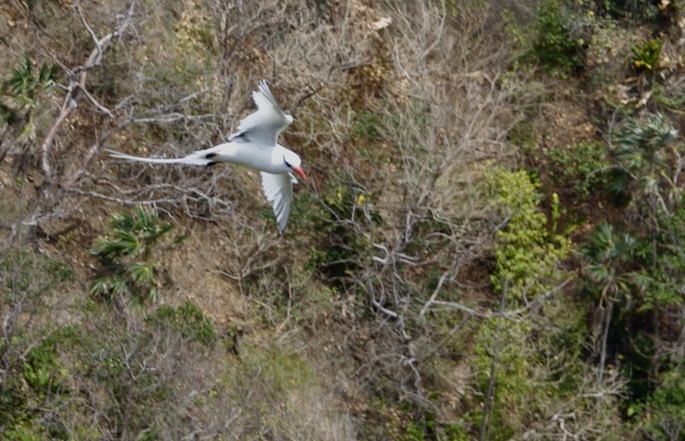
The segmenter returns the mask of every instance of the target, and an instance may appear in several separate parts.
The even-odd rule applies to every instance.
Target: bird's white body
[[[121,159],[139,162],[159,164],[179,164],[209,166],[219,162],[231,162],[269,173],[287,173],[292,170],[283,163],[283,157],[288,153],[293,154],[290,150],[280,145],[273,147],[267,147],[258,144],[250,143],[226,142],[205,150],[196,151],[184,157],[178,158],[150,158],[134,156],[112,151],[112,156]]]
[[[160,164],[180,164],[208,166],[221,162],[230,162],[243,165],[260,171],[262,176],[262,186],[268,201],[272,203],[280,232],[285,229],[291,208],[293,195],[292,185],[297,182],[293,174],[294,173],[306,180],[306,176],[300,167],[301,159],[297,154],[277,143],[278,134],[294,121],[292,116],[284,113],[277,104],[266,83],[262,80],[258,91],[253,92],[253,97],[258,107],[257,111],[249,115],[240,122],[237,132],[231,135],[226,142],[205,150],[196,151],[182,158],[151,158],[139,157],[111,151],[111,156],[132,161]]]
[[[227,142],[208,149],[218,155],[212,159],[221,162],[231,162],[269,173],[288,173],[292,170],[284,164],[283,157],[287,155],[293,154],[293,152],[279,144],[274,147],[268,147],[257,144],[243,144],[235,142]]]

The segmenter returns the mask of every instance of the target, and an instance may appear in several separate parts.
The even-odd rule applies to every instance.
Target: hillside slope
[[[682,439],[685,435],[685,355],[683,153],[685,86],[683,1],[530,1],[254,0],[113,0],[96,2],[60,1],[5,2],[0,12],[0,440],[196,440],[213,439],[329,440]],[[254,108],[250,93],[265,78],[281,105],[296,118],[279,141],[300,154],[310,181],[298,184],[288,229],[280,236],[256,171],[228,164],[205,168],[127,163],[108,158],[106,148],[141,156],[174,157],[221,143]]]

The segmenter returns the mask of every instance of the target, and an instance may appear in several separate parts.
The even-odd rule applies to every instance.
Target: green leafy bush
[[[653,96],[654,101],[658,104],[660,108],[668,108],[669,110],[678,112],[681,108],[685,107],[685,89],[684,85],[680,84],[674,87],[670,86],[666,87],[657,82],[652,84]]]
[[[56,336],[52,335],[32,348],[28,353],[24,362],[24,369],[23,376],[26,381],[34,390],[37,394],[42,396],[52,393],[58,393],[68,373],[62,365],[58,358],[56,343]]]
[[[533,56],[549,71],[563,76],[573,72],[582,67],[580,52],[581,48],[578,42],[569,35],[569,24],[561,2],[557,0],[544,0],[539,4],[534,27],[536,35],[533,45]]]
[[[631,51],[633,55],[631,63],[636,70],[641,73],[643,72],[648,73],[655,71],[659,61],[663,41],[654,39],[641,42],[632,46]]]
[[[360,231],[382,222],[380,215],[373,208],[374,196],[344,175],[332,176],[327,182],[322,200],[318,201],[319,207],[302,211],[310,213],[296,221],[296,225],[307,223],[310,231],[316,232],[310,246],[310,256],[307,266],[317,272],[326,284],[335,289],[343,289],[347,284],[346,280],[360,268],[362,256],[370,247],[370,243]]]
[[[563,295],[546,303],[542,314],[531,320],[525,318],[515,321],[505,318],[486,319],[479,327],[473,343],[473,356],[469,361],[474,373],[472,384],[476,392],[468,404],[469,411],[468,418],[474,428],[482,427],[483,418],[486,418],[484,439],[501,440],[511,439],[531,428],[535,422],[550,416],[566,405],[576,410],[589,408],[588,403],[577,401],[572,407],[567,403],[577,400],[578,392],[588,380],[587,374],[591,370],[583,364],[582,355],[586,342],[585,310]]]
[[[114,214],[110,220],[111,232],[107,235],[98,238],[91,254],[97,258],[101,266],[98,275],[91,285],[90,292],[97,296],[130,296],[134,299],[141,301],[145,299],[156,300],[160,283],[157,264],[151,257],[152,252],[172,229],[172,225],[161,221],[154,211],[138,207],[134,213],[122,212]],[[170,246],[183,240],[184,236],[178,236],[165,245]]]
[[[563,148],[556,147],[548,151],[546,155],[549,161],[552,177],[557,185],[571,188],[574,195],[581,199],[586,199],[592,190],[602,185],[605,178],[604,170],[609,164],[605,158],[606,154],[605,147],[599,143],[586,141],[582,141]]]
[[[362,141],[375,141],[381,139],[381,133],[379,128],[383,123],[381,115],[371,111],[361,111],[359,112],[354,112],[353,117],[353,121],[351,129],[351,134],[356,138]]]
[[[498,334],[496,320],[489,320],[480,326],[474,349],[474,365],[476,388],[482,395],[482,402],[485,403],[491,379],[493,358],[495,358],[496,368],[494,381],[496,385],[494,395],[490,397],[489,426],[488,431],[490,435],[487,439],[500,440],[510,439],[518,431],[526,416],[522,413],[535,411],[530,401],[525,409],[517,404],[530,396],[535,384],[530,376],[534,362],[525,344],[528,334],[527,326],[503,321]],[[483,416],[481,412],[474,412],[471,416],[474,426],[478,427]]]
[[[474,371],[474,387],[478,392],[467,406],[475,410],[467,415],[473,427],[484,427],[486,439],[505,440],[516,436],[544,413],[559,406],[574,395],[583,382],[586,370],[579,356],[585,343],[584,314],[581,310],[574,314],[569,314],[570,300],[561,298],[545,301],[544,312],[532,320],[524,318],[515,321],[504,318],[487,319],[479,326],[474,343],[473,357],[471,361]],[[538,190],[539,185],[524,170],[516,171],[496,168],[486,173],[485,182],[488,193],[504,220],[496,233],[494,246],[495,266],[491,279],[495,292],[505,295],[505,308],[516,308],[552,288],[568,275],[560,266],[561,261],[568,257],[573,247],[570,240],[556,232],[561,209],[558,196],[553,196],[550,219],[541,209],[542,198]]]
[[[614,17],[621,18],[629,17],[634,20],[647,21],[647,22],[652,21],[659,15],[659,8],[656,6],[661,2],[650,0],[604,0],[600,2],[597,2],[604,10],[608,14]],[[665,3],[665,7],[667,8],[669,3]]]
[[[41,411],[40,406],[62,402],[61,393],[65,387],[68,372],[59,358],[56,348],[59,337],[54,333],[51,325],[35,323],[47,306],[53,294],[67,282],[74,279],[74,273],[63,264],[29,249],[10,248],[0,250],[0,320],[2,327],[0,342],[0,370],[2,377],[0,384],[0,428],[6,428],[9,438],[3,438],[0,429],[0,439],[45,439],[47,427],[57,427],[58,423],[40,422]]]
[[[489,193],[498,209],[507,217],[508,221],[505,226],[497,231],[494,249],[496,264],[491,280],[496,292],[501,292],[506,282],[510,298],[521,299],[524,295],[530,298],[549,290],[565,273],[559,270],[559,263],[567,257],[572,247],[570,240],[556,233],[547,229],[548,218],[540,208],[541,198],[537,190],[538,184],[533,182],[525,171],[514,172],[498,168],[489,172],[486,176],[486,183]],[[556,224],[556,220],[552,218],[552,224]]]
[[[62,263],[50,258],[25,249],[11,249],[4,252],[4,256],[0,257],[0,287],[4,287],[2,291],[8,301],[18,297],[39,297],[52,290],[65,282],[75,278],[74,272]]]
[[[533,123],[524,121],[517,124],[508,132],[507,137],[510,142],[521,149],[526,154],[532,153],[536,143],[536,131]]]
[[[661,439],[668,440],[685,439],[685,377],[682,372],[682,365],[680,368],[667,371],[660,376],[661,383],[644,405],[629,408],[629,414],[636,413],[640,415],[638,426],[649,439]]]
[[[211,321],[207,318],[201,309],[190,301],[187,301],[177,308],[166,305],[160,307],[152,314],[147,318],[148,322],[162,328],[170,329],[180,334],[182,337],[197,341],[207,346],[213,345],[217,338],[217,333],[215,328]]]

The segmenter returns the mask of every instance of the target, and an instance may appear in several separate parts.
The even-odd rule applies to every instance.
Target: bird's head
[[[307,177],[303,170],[300,168],[301,164],[301,160],[299,156],[295,153],[288,150],[284,152],[283,157],[284,164],[293,172],[299,176],[305,181],[307,180]]]

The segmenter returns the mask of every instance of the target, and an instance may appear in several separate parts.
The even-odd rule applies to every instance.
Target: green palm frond
[[[607,174],[606,186],[609,193],[615,199],[623,199],[629,197],[629,193],[633,179],[630,173],[621,168],[616,167],[609,170]]]
[[[109,235],[97,239],[91,253],[100,260],[102,271],[106,276],[96,279],[91,286],[91,293],[95,295],[132,295],[142,302],[146,299],[154,300],[158,294],[157,290],[159,283],[157,279],[156,264],[150,257],[154,248],[165,235],[173,228],[171,224],[160,220],[159,216],[154,210],[138,207],[132,212],[118,212],[112,215],[109,222],[111,231]],[[180,242],[183,239],[175,238],[170,245]]]
[[[661,155],[669,143],[677,139],[678,133],[666,118],[660,114],[649,114],[643,119],[630,118],[619,125],[613,136],[614,142],[617,147],[613,149],[612,154],[618,160],[623,160],[630,164],[634,163],[637,167],[644,162],[657,163],[664,159]]]
[[[33,104],[38,89],[49,90],[54,87],[57,70],[56,66],[44,63],[36,75],[34,64],[29,55],[24,55],[21,60],[18,66],[12,70],[9,78],[6,82],[4,88],[6,92],[10,94],[18,101],[23,104]]]
[[[599,225],[595,231],[590,237],[588,242],[581,249],[581,253],[586,260],[592,264],[596,264],[600,263],[611,264],[616,262],[629,260],[633,254],[636,246],[636,240],[628,233],[623,232],[619,233],[615,232],[613,226],[605,222]]]
[[[629,118],[619,124],[612,136],[613,141],[609,153],[614,165],[607,175],[607,189],[615,199],[628,200],[633,192],[644,195],[658,195],[662,187],[669,187],[671,167],[669,160],[670,144],[678,138],[678,133],[667,119],[662,114],[649,114],[643,118]]]
[[[611,274],[608,267],[604,265],[600,264],[592,264],[588,266],[588,273],[592,280],[602,283],[607,282],[610,278]]]
[[[141,249],[141,245],[138,237],[135,231],[127,230],[121,230],[115,231],[115,240],[121,247],[123,255],[135,255],[139,253]]]
[[[106,277],[99,277],[92,282],[89,290],[90,294],[97,297],[102,296],[108,293],[110,289],[109,288],[109,279]]]
[[[155,271],[153,266],[147,263],[143,262],[137,262],[129,267],[126,274],[133,280],[142,285],[146,285],[150,283],[154,280],[155,275]]]
[[[137,229],[135,220],[131,213],[127,212],[118,212],[113,214],[110,220],[110,225],[112,229],[117,230],[133,230]]]
[[[9,125],[13,124],[18,120],[19,116],[16,110],[9,106],[2,103],[0,103],[0,122]]]
[[[44,90],[48,90],[52,89],[55,85],[55,80],[57,72],[57,68],[55,65],[51,65],[43,64],[41,67],[38,78],[38,83]]]
[[[7,89],[16,96],[28,96],[35,83],[33,75],[33,64],[30,58],[25,55],[21,60],[19,65],[14,69],[12,71],[9,79],[7,82]]]

